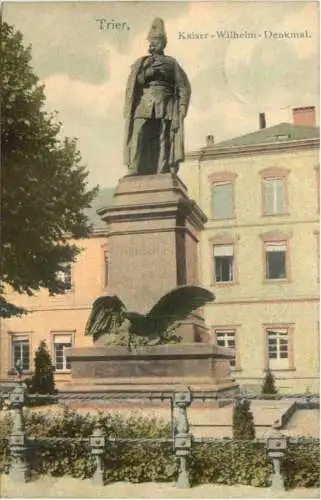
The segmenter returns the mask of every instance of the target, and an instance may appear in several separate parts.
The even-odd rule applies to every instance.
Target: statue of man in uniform
[[[156,18],[153,22],[148,35],[149,47],[149,55],[141,57],[132,65],[126,88],[125,108],[126,128],[124,160],[128,168],[128,173],[134,175],[160,174],[171,172],[177,174],[180,162],[184,160],[184,137],[183,122],[188,110],[191,92],[190,84],[186,75],[175,59],[164,54],[164,50],[167,40],[163,19]]]

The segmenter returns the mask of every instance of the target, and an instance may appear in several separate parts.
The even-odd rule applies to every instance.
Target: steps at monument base
[[[174,392],[182,392],[191,391],[194,399],[193,405],[208,405],[212,407],[220,407],[230,403],[239,390],[238,384],[229,380],[223,381],[216,383],[209,379],[182,378],[172,379],[165,377],[156,377],[158,378],[136,379],[122,379],[102,380],[97,383],[97,379],[76,380],[62,385],[59,389],[60,395],[59,400],[62,404],[64,401],[81,403],[87,406],[92,404],[104,406],[117,405],[124,406],[132,404],[134,401],[145,407],[148,406],[157,406],[161,405],[163,401],[169,401]]]
[[[60,386],[60,391],[65,392],[88,392],[93,393],[116,392],[144,392],[148,391],[157,392],[189,391],[196,392],[215,393],[233,389],[233,391],[238,388],[238,384],[228,379],[217,381],[207,378],[187,378],[179,377],[175,378],[163,377],[144,377],[144,379],[138,378],[119,378],[101,379],[98,383],[97,379],[91,378],[85,379],[81,378],[78,381],[75,379]]]

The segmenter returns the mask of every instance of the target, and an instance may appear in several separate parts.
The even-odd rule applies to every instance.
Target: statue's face
[[[150,53],[153,54],[161,54],[166,45],[164,40],[161,38],[155,38],[150,41],[149,50]]]

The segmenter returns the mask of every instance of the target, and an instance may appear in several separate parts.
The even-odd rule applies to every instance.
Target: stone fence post
[[[187,469],[187,459],[191,452],[192,444],[192,434],[189,432],[190,430],[187,413],[187,409],[190,405],[192,401],[192,395],[190,391],[185,392],[174,393],[174,409],[176,409],[175,429],[174,442],[175,454],[178,458],[180,462],[179,467],[179,472],[176,484],[176,488],[190,488],[190,482]]]
[[[92,478],[93,483],[97,485],[103,485],[103,478],[102,455],[104,451],[105,444],[105,440],[102,427],[97,423],[90,438],[91,455],[92,454],[95,460],[96,464],[96,468],[94,474]]]
[[[29,479],[29,469],[26,458],[26,452],[27,450],[25,428],[24,423],[23,408],[26,398],[26,386],[22,383],[13,390],[9,395],[10,405],[12,409],[12,413],[13,425],[11,433],[9,437],[9,443],[11,459],[11,463],[9,473],[9,479],[16,483],[27,482]]]
[[[278,491],[285,491],[284,483],[284,479],[281,473],[281,464],[287,449],[287,439],[284,435],[277,431],[268,436],[266,444],[268,455],[273,465],[273,473],[271,477],[271,489]]]

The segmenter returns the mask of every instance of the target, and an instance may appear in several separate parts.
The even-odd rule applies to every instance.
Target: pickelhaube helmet
[[[161,18],[155,18],[152,23],[149,31],[147,39],[149,42],[154,39],[160,39],[164,40],[165,44],[167,43],[167,39],[164,22]]]

